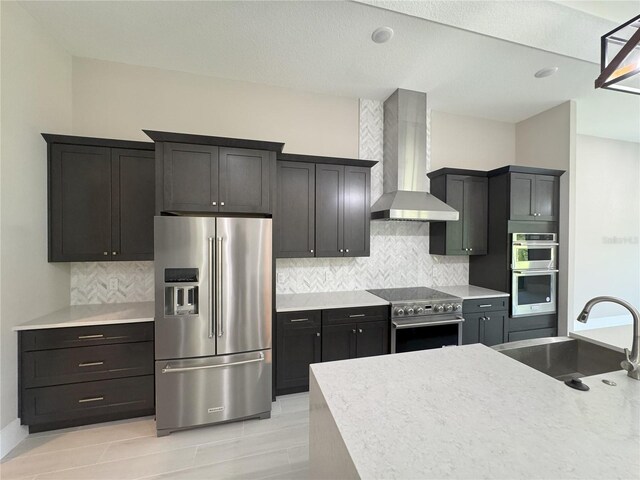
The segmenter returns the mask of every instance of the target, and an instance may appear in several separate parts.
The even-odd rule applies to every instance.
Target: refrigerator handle
[[[224,332],[223,329],[222,306],[222,270],[223,266],[222,257],[222,247],[223,237],[217,237],[216,266],[216,320],[217,336],[222,337]]]
[[[213,338],[214,333],[213,324],[213,310],[212,306],[213,298],[212,292],[213,288],[212,283],[214,275],[213,273],[214,265],[213,267],[214,259],[213,260],[214,252],[214,247],[213,243],[214,239],[213,237],[208,237],[208,280],[209,286],[208,290],[209,326],[208,338]]]

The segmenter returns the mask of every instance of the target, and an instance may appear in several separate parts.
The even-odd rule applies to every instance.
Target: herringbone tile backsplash
[[[428,223],[412,222],[375,222],[371,222],[371,257],[346,258],[278,259],[276,263],[277,274],[276,293],[297,293],[411,286],[436,286],[463,284],[468,283],[469,267],[467,257],[429,256]],[[153,300],[154,294],[153,262],[90,262],[71,264],[71,304],[116,303]],[[372,168],[371,198],[374,203],[383,193],[383,103],[378,101],[362,99],[360,103],[359,148],[359,157],[380,162]],[[427,123],[427,170],[430,163],[430,119],[428,114]],[[109,283],[112,278],[117,279],[117,289],[109,290]]]
[[[144,262],[93,262],[71,263],[71,286],[70,305],[109,303],[116,303],[150,301],[154,300],[154,273],[153,262],[148,261]],[[109,289],[111,279],[117,280],[117,289]]]

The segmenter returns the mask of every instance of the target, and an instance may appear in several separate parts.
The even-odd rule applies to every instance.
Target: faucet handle
[[[638,380],[640,380],[640,365],[634,363],[631,359],[631,351],[627,348],[625,348],[626,359],[620,363],[621,367],[628,372],[628,376]]]

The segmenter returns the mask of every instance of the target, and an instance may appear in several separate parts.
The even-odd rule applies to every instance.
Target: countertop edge
[[[143,317],[145,318],[118,319],[93,321],[89,320],[85,321],[63,322],[46,324],[30,325],[17,325],[12,328],[13,331],[20,331],[35,330],[57,328],[68,328],[86,326],[97,326],[106,325],[123,324],[134,323],[153,322],[154,318]]]

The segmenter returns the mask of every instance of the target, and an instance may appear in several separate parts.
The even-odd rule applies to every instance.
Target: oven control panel
[[[433,303],[428,304],[422,303],[417,303],[397,304],[392,307],[392,317],[420,316],[438,314],[455,313],[462,312],[462,303],[458,300]]]

